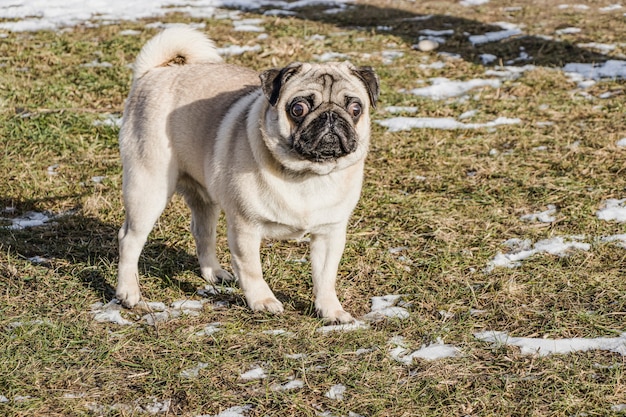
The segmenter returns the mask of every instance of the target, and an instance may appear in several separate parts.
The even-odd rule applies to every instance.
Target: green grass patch
[[[626,135],[624,80],[604,80],[585,90],[587,97],[559,69],[567,62],[593,62],[607,57],[577,45],[588,41],[618,44],[611,57],[623,55],[626,25],[623,18],[592,10],[559,9],[556,1],[540,6],[525,1],[519,9],[508,9],[497,1],[466,8],[455,2],[386,2],[370,0],[338,14],[326,14],[314,6],[293,17],[264,17],[267,40],[257,39],[258,34],[234,31],[230,20],[201,20],[178,14],[163,16],[163,22],[206,22],[206,31],[218,46],[260,44],[263,51],[226,58],[230,62],[261,69],[312,59],[326,52],[342,53],[357,64],[374,66],[381,77],[382,94],[373,121],[391,117],[385,106],[415,106],[419,117],[457,117],[470,110],[478,111],[469,121],[483,124],[500,116],[521,119],[521,124],[479,129],[454,130],[418,129],[391,133],[375,122],[363,193],[351,221],[337,289],[346,310],[359,317],[369,312],[371,296],[402,294],[410,314],[407,320],[387,319],[353,332],[321,333],[313,310],[307,242],[264,242],[261,253],[266,278],[287,310],[281,317],[250,313],[239,290],[211,296],[199,315],[184,314],[153,326],[141,322],[139,312],[121,311],[135,326],[94,322],[93,303],[111,301],[116,281],[117,231],[123,221],[117,128],[93,122],[121,115],[130,84],[130,65],[143,44],[159,30],[145,27],[152,19],[53,32],[11,33],[0,39],[0,218],[0,397],[0,414],[16,416],[142,415],[167,400],[164,415],[215,415],[229,407],[251,405],[248,416],[611,416],[626,402],[625,356],[599,350],[552,356],[522,355],[519,348],[487,345],[474,338],[473,332],[498,329],[515,336],[544,338],[616,337],[626,330],[626,249],[599,238],[626,232],[624,224],[599,220],[595,213],[608,198],[626,198],[625,149],[614,144]],[[140,262],[143,295],[151,301],[200,300],[197,289],[203,287],[189,228],[190,216],[181,198],[175,197],[151,234]],[[434,76],[460,80],[486,78],[481,53],[497,53],[503,60],[518,57],[522,45],[538,67],[493,89],[474,90],[467,100],[432,101],[400,91],[426,86]],[[484,271],[498,252],[508,252],[504,242],[512,238],[539,240],[578,234],[591,248],[565,257],[539,253],[516,267]],[[399,336],[411,351],[438,341],[459,347],[458,357],[402,365],[390,356],[392,338]],[[496,30],[500,21],[520,23],[529,36],[473,48],[461,33]],[[438,50],[461,55],[458,60],[413,50],[422,29],[455,29],[455,35]],[[30,212],[47,213],[51,220],[43,226],[13,231],[11,220]],[[558,208],[552,223],[524,222],[520,216],[545,210],[550,203]],[[557,41],[541,38],[569,25],[584,28],[584,33],[564,35]],[[225,266],[230,262],[222,221],[217,252]],[[268,377],[245,382],[239,375],[259,365]],[[338,383],[346,387],[343,400],[333,400],[325,394]],[[220,322],[220,330],[207,337],[197,335],[207,324]],[[274,388],[295,379],[302,381],[302,388],[281,391]],[[399,50],[405,55],[386,63],[382,51]],[[138,36],[120,36],[124,29],[141,30]],[[432,13],[432,20],[405,20]],[[444,60],[444,68],[423,66]],[[184,371],[196,368],[197,376],[186,377]]]

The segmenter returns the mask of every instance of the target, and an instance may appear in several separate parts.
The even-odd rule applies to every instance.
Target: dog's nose
[[[327,112],[322,113],[320,117],[330,126],[334,126],[337,119],[337,114],[334,112],[330,110],[326,111]]]

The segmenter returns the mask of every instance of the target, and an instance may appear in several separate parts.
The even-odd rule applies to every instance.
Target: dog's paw
[[[354,323],[355,321],[351,314],[342,309],[338,310],[335,310],[331,312],[317,312],[323,318],[326,323],[331,324],[345,324]]]
[[[235,277],[227,271],[220,268],[203,268],[201,271],[202,277],[208,282],[212,284],[232,282],[236,281]]]
[[[283,312],[284,308],[282,303],[274,297],[269,297],[253,302],[249,302],[250,308],[254,311],[266,311],[273,314],[279,314]]]
[[[136,306],[139,302],[141,298],[141,293],[138,289],[136,290],[129,290],[122,288],[118,288],[116,292],[116,297],[123,306],[127,308],[131,309]]]

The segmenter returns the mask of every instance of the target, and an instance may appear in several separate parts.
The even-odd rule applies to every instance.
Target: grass
[[[117,231],[123,220],[117,129],[93,124],[106,114],[120,114],[130,85],[129,65],[155,29],[145,29],[148,20],[58,32],[10,33],[0,40],[0,144],[0,209],[15,208],[1,215],[5,220],[35,210],[61,215],[46,226],[20,230],[0,229],[0,377],[0,414],[16,416],[135,415],[155,401],[171,400],[168,415],[213,415],[233,406],[252,405],[249,416],[314,416],[329,410],[333,415],[395,416],[607,416],[619,414],[610,407],[626,403],[625,357],[600,351],[542,357],[521,355],[516,347],[493,348],[473,338],[474,331],[503,330],[512,335],[549,338],[615,336],[624,331],[626,308],[625,249],[594,239],[624,231],[624,225],[599,220],[594,214],[606,198],[625,198],[624,151],[614,144],[626,134],[623,80],[605,80],[586,90],[594,96],[613,91],[608,99],[584,99],[558,68],[568,62],[603,62],[607,57],[575,45],[586,42],[613,43],[626,37],[624,18],[598,11],[596,3],[586,12],[557,8],[558,2],[520,2],[521,10],[510,11],[497,1],[469,9],[454,2],[392,2],[372,0],[337,15],[328,15],[313,7],[294,17],[265,18],[268,40],[258,41],[255,33],[235,33],[229,20],[208,20],[206,31],[218,44],[262,44],[263,52],[232,57],[227,60],[261,70],[330,51],[348,53],[355,63],[375,66],[382,80],[382,94],[375,121],[390,116],[383,109],[389,105],[415,105],[422,117],[455,117],[471,109],[480,110],[472,121],[485,122],[499,116],[520,117],[524,123],[487,130],[419,130],[391,133],[375,123],[362,198],[352,217],[347,246],[339,272],[338,292],[347,310],[359,317],[367,312],[373,295],[403,294],[410,303],[410,319],[375,322],[369,330],[327,334],[315,332],[321,324],[313,313],[308,263],[292,262],[308,255],[307,243],[271,242],[261,248],[266,279],[286,306],[285,315],[273,316],[249,312],[240,292],[214,297],[199,317],[184,315],[153,327],[142,324],[126,327],[94,322],[89,306],[112,299],[116,279]],[[140,264],[144,297],[168,303],[185,297],[197,299],[196,289],[202,286],[188,225],[190,213],[176,196],[151,235]],[[522,45],[538,67],[496,89],[477,90],[478,100],[438,102],[397,92],[420,86],[419,81],[439,76],[461,80],[485,77],[478,55],[492,52],[506,60],[517,56]],[[567,257],[536,256],[514,269],[497,269],[486,275],[483,270],[509,237],[538,239],[574,234],[586,235],[593,248]],[[390,338],[402,335],[412,349],[439,339],[461,348],[463,356],[403,366],[388,356]],[[421,29],[452,28],[457,32],[441,49],[462,55],[439,70],[419,67],[441,58],[411,49]],[[510,20],[523,25],[530,36],[473,48],[461,34],[494,30],[493,22]],[[557,220],[549,225],[523,222],[519,216],[543,210],[549,203],[558,206]],[[269,377],[259,381],[241,381],[239,374],[261,365]],[[560,42],[541,38],[569,25],[585,29],[579,34],[562,35]],[[273,392],[272,387],[296,377],[305,382],[303,389]],[[330,400],[324,393],[339,382],[347,387],[344,401]],[[222,322],[222,330],[206,338],[194,335],[210,322]],[[405,55],[385,65],[379,52],[390,49],[402,50]],[[225,266],[230,261],[221,223],[220,255]],[[208,365],[193,379],[180,374],[201,362]],[[199,21],[174,13],[163,19],[168,22]],[[428,14],[434,18],[409,24],[402,18]],[[119,36],[123,29],[140,29],[139,36]],[[264,330],[285,329],[292,335],[268,335]],[[97,59],[112,67],[82,66]],[[48,259],[39,265],[28,260],[37,255]],[[215,300],[228,302],[228,308],[211,307]],[[316,33],[327,36],[322,41],[307,38]],[[611,55],[625,54],[623,42]],[[389,248],[407,247],[398,255]],[[307,354],[298,360],[286,355]]]

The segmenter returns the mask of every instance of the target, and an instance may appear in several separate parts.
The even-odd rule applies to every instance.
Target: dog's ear
[[[375,108],[378,100],[379,94],[379,79],[372,67],[368,66],[360,66],[352,69],[353,74],[361,80],[365,86],[368,92],[370,100],[371,105]]]
[[[262,89],[271,106],[275,106],[279,99],[281,90],[286,81],[298,72],[301,68],[302,64],[298,62],[295,62],[281,69],[274,68],[264,71],[260,74],[261,84]]]

